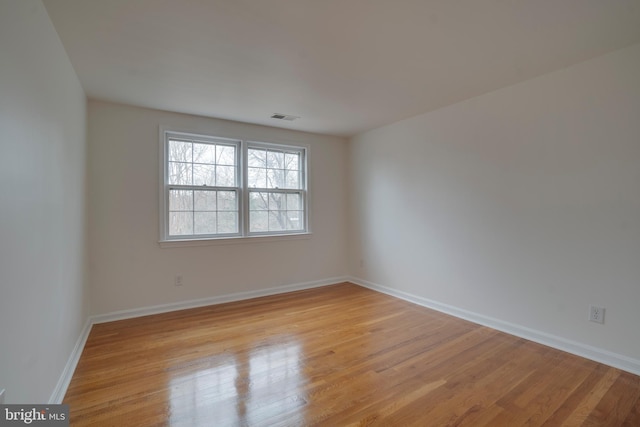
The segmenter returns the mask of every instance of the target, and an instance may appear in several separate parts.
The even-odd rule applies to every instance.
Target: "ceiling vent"
[[[271,118],[276,119],[289,121],[293,121],[300,118],[299,116],[288,115],[277,113],[273,113],[275,114],[272,114]]]

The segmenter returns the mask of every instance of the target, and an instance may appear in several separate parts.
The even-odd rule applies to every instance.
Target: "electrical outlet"
[[[3,390],[0,390],[0,404],[4,404],[5,398],[5,389],[1,389]]]
[[[181,275],[176,275],[175,278],[174,285],[178,287],[183,286],[183,276]]]
[[[602,324],[604,323],[604,319],[605,309],[604,307],[594,306],[595,305],[590,305],[589,318],[590,321]]]

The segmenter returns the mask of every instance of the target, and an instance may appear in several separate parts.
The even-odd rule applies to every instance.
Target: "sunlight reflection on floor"
[[[218,425],[252,425],[263,424],[269,420],[286,419],[288,425],[302,425],[302,412],[297,409],[306,403],[302,394],[302,387],[306,381],[302,367],[300,343],[290,340],[284,343],[282,337],[277,337],[277,343],[261,343],[260,346],[242,351],[235,348],[233,353],[225,353],[208,358],[200,363],[191,364],[187,373],[183,370],[170,379],[170,425],[178,426]]]

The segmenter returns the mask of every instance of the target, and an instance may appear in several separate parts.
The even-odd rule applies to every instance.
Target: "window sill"
[[[246,236],[226,238],[200,239],[188,239],[182,240],[178,239],[158,241],[159,245],[162,248],[190,247],[203,246],[213,246],[235,244],[242,244],[265,243],[281,241],[300,240],[306,240],[311,238],[312,233],[308,232],[306,233],[274,235]]]

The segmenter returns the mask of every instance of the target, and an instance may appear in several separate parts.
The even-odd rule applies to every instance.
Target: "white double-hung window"
[[[162,130],[161,135],[161,241],[182,240],[199,240],[269,235],[302,234],[308,232],[307,197],[307,147],[248,141]]]

